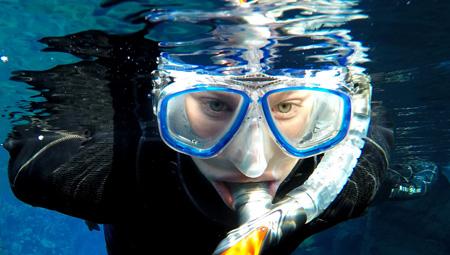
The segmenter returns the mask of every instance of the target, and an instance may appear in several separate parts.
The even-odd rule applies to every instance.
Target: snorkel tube
[[[282,238],[299,229],[303,225],[310,222],[326,210],[336,198],[347,182],[355,167],[364,145],[363,138],[367,135],[370,119],[370,109],[371,89],[369,77],[361,73],[353,74],[349,71],[348,75],[349,79],[348,85],[352,92],[352,116],[349,133],[343,141],[325,153],[317,167],[305,183],[289,192],[282,201],[272,205],[272,199],[264,185],[255,184],[251,187],[245,187],[241,190],[232,190],[235,201],[235,207],[240,219],[240,227],[229,232],[227,237],[218,245],[214,253],[215,255],[244,254],[259,254],[270,246],[277,245]]]

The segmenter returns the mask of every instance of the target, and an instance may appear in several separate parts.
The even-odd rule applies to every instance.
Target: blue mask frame
[[[233,138],[238,131],[247,114],[249,107],[254,101],[246,91],[218,86],[214,86],[203,84],[197,84],[188,89],[180,91],[164,96],[161,101],[159,108],[158,116],[160,132],[163,139],[169,146],[178,151],[195,157],[204,158],[209,158],[213,157],[222,151]],[[351,117],[351,101],[350,96],[341,91],[319,87],[295,86],[291,86],[270,90],[258,98],[258,104],[261,105],[265,120],[271,132],[277,143],[283,150],[292,156],[300,158],[305,158],[325,152],[343,140],[346,136],[349,129]],[[343,105],[343,111],[341,125],[338,132],[333,138],[315,146],[304,150],[297,149],[288,142],[278,130],[274,121],[271,116],[271,111],[268,101],[268,97],[274,93],[288,91],[290,90],[306,90],[323,92],[335,95],[342,99]],[[211,147],[206,149],[199,149],[178,140],[171,135],[168,127],[167,118],[167,109],[169,101],[175,97],[185,94],[195,92],[205,92],[203,91],[214,92],[224,92],[237,94],[242,97],[242,105],[239,110],[234,121],[227,132]]]

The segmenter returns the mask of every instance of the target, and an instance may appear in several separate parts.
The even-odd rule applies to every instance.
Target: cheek
[[[215,158],[206,159],[192,158],[197,167],[202,174],[210,181],[219,180],[224,177],[226,177],[229,173],[229,172],[233,171],[233,166],[226,160],[219,157],[213,157]]]
[[[269,165],[267,169],[269,171],[271,171],[271,173],[277,180],[281,181],[285,179],[289,174],[295,166],[299,159],[297,158],[293,158],[286,155],[281,151],[280,151],[269,161]]]
[[[303,135],[304,130],[305,131],[307,124],[309,120],[309,114],[305,112],[300,112],[296,117],[290,120],[286,121],[284,121],[278,125],[278,127],[284,136],[285,136],[289,139],[295,140]]]

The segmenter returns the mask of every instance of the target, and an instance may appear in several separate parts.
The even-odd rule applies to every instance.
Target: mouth
[[[219,181],[212,181],[212,184],[224,202],[230,209],[235,210],[234,206],[234,199],[230,187],[231,185],[236,186],[240,184],[244,184],[247,182],[239,182]],[[281,182],[277,181],[264,181],[267,185],[269,189],[269,193],[272,197],[273,198]]]

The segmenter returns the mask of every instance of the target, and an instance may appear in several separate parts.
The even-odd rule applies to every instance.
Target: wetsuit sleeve
[[[9,180],[12,190],[17,198],[31,205],[58,211],[65,214],[99,223],[116,221],[122,216],[123,208],[128,206],[132,208],[135,204],[133,193],[133,172],[126,169],[118,169],[113,173],[114,163],[118,159],[113,159],[114,149],[113,138],[107,134],[97,134],[89,137],[58,132],[44,132],[40,131],[33,135],[27,134],[24,138],[22,133],[12,133],[4,143],[4,147],[10,152],[10,158],[8,169]],[[114,187],[119,182],[123,187]],[[117,188],[122,192],[115,194]],[[122,161],[120,165],[124,165]]]
[[[150,74],[156,67],[156,58],[159,54],[157,43],[145,38],[149,28],[145,27],[141,31],[122,35],[112,35],[96,30],[91,30],[59,37],[42,38],[40,42],[47,44],[45,51],[66,52],[76,56],[83,60],[67,65],[59,65],[47,70],[39,71],[14,71],[10,79],[28,84],[46,100],[33,100],[23,110],[29,114],[23,115],[4,145],[10,154],[8,171],[12,190],[19,199],[32,205],[46,208],[99,223],[108,222],[116,222],[127,218],[130,212],[136,212],[141,206],[137,195],[136,158],[139,140],[146,128],[146,123],[153,118],[152,103],[149,99],[151,78]]]

